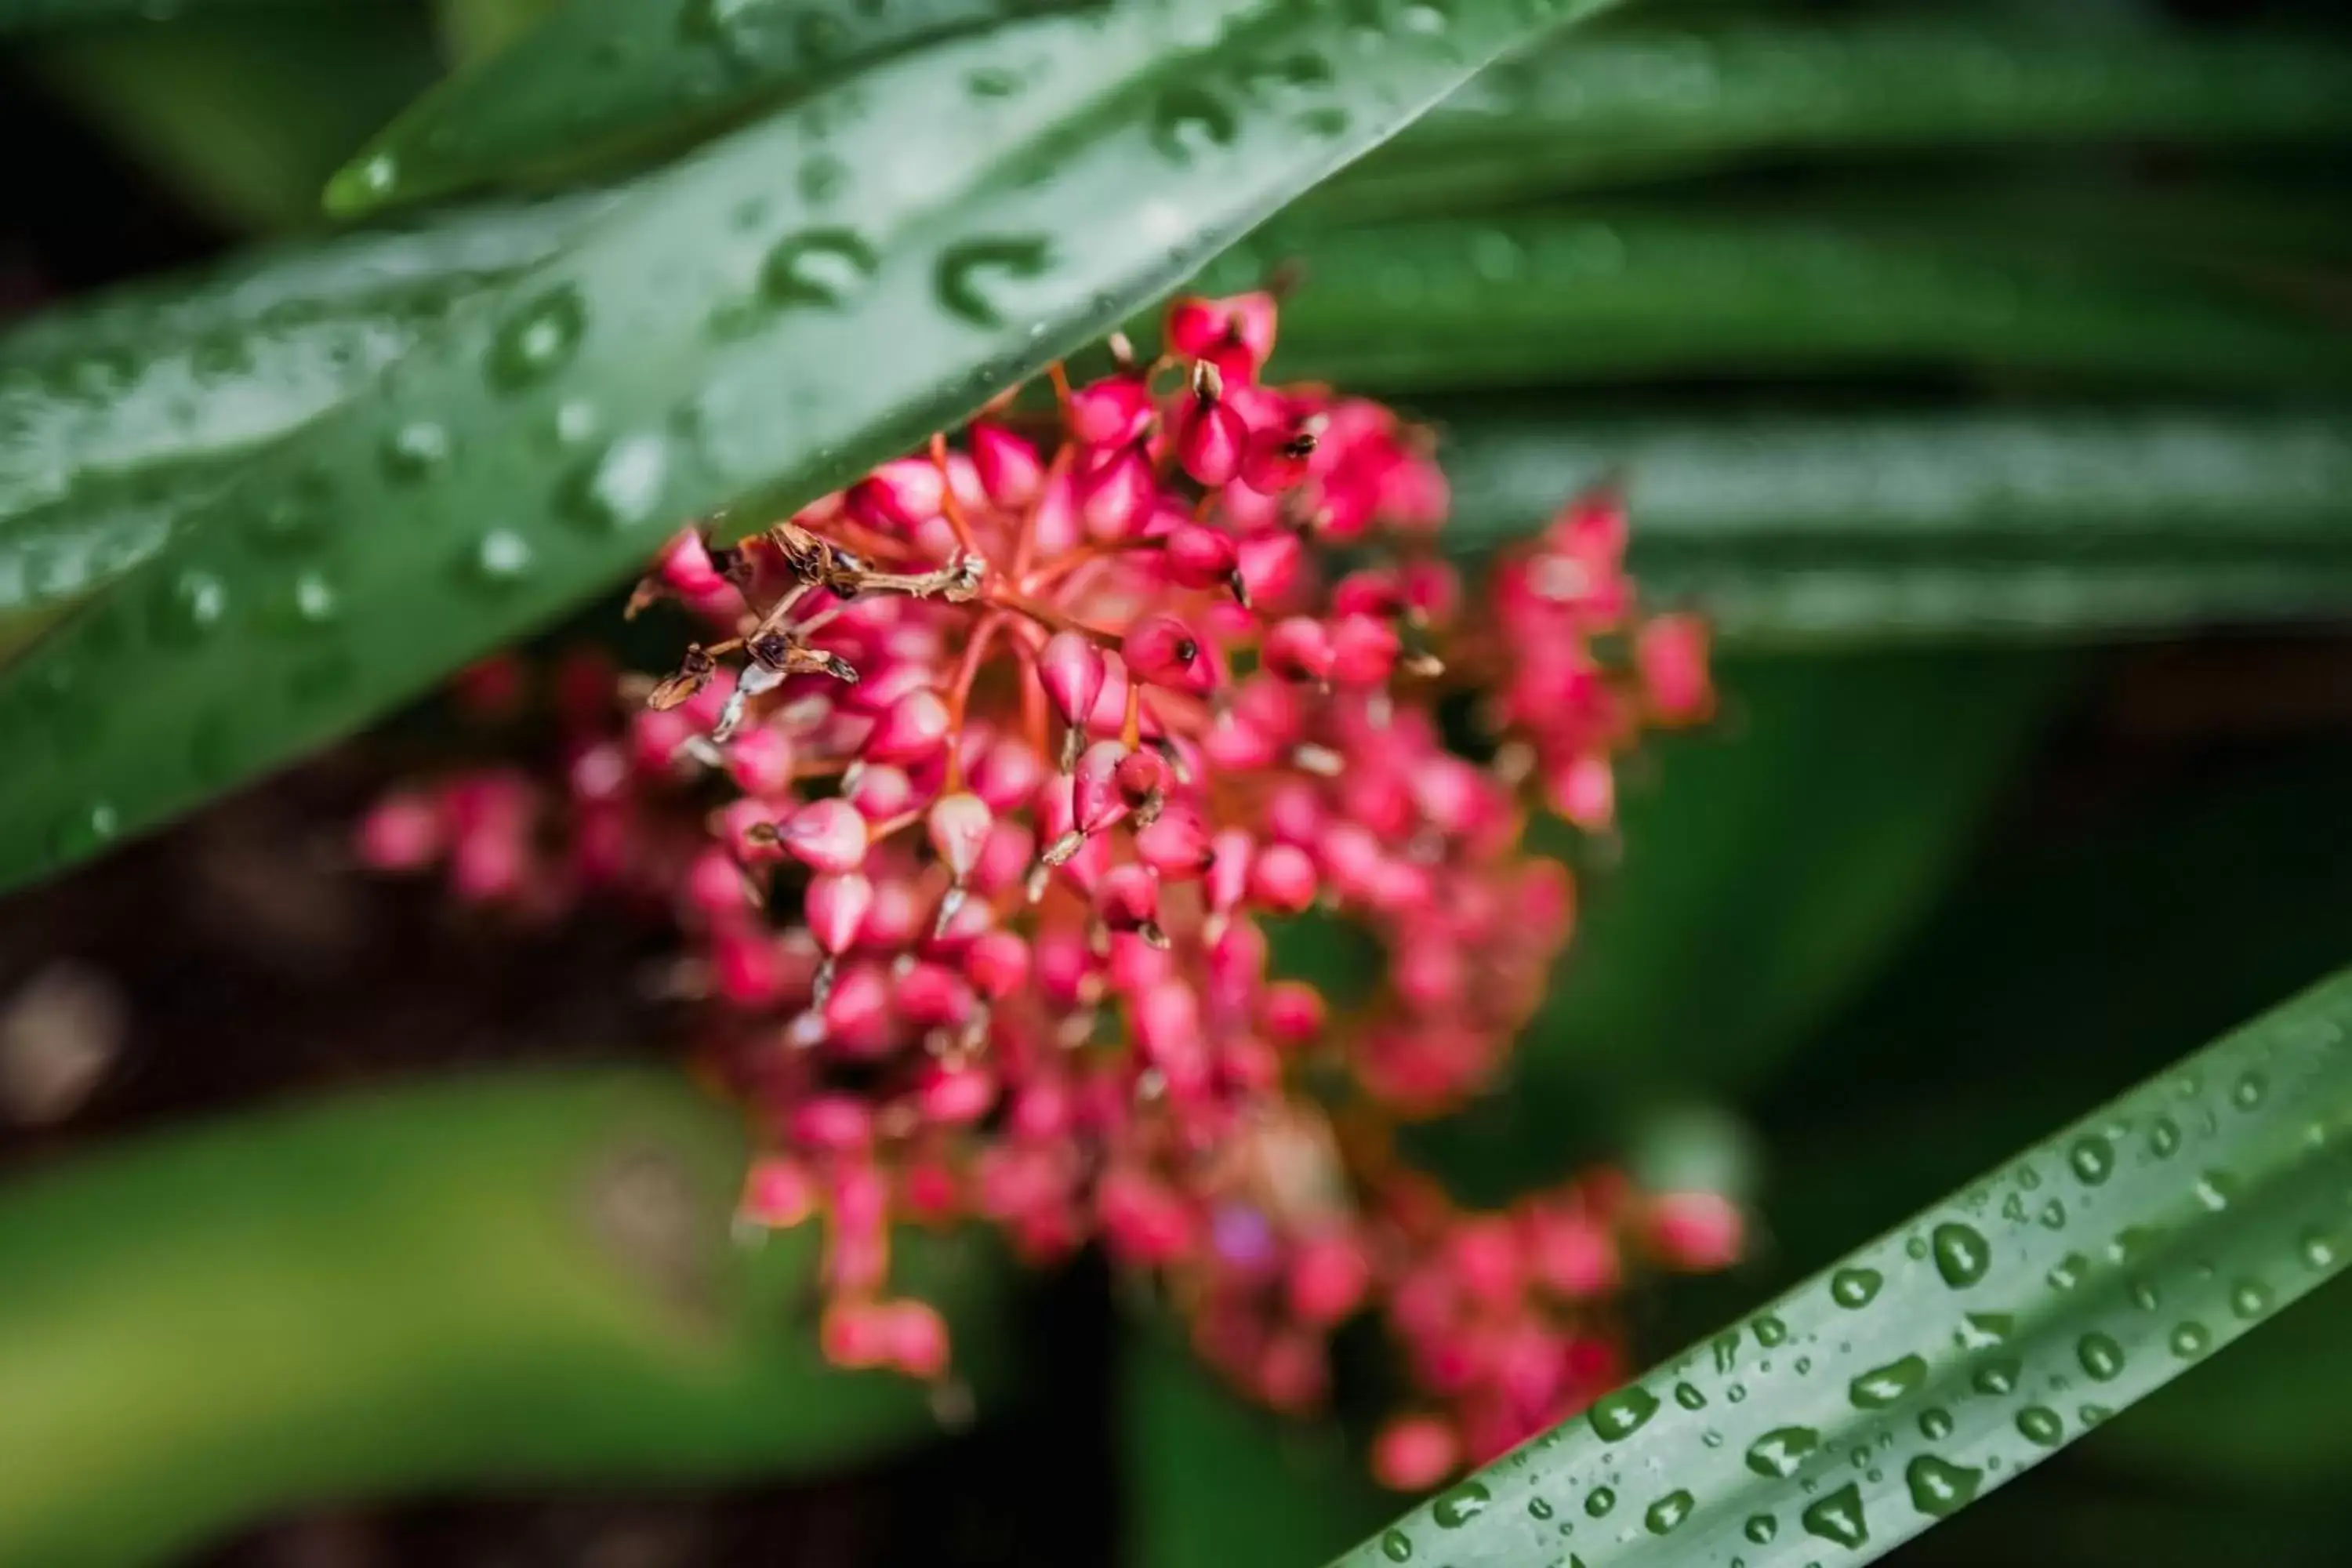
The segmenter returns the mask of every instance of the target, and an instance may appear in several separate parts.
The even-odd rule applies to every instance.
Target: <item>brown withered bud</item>
[[[716,668],[715,660],[699,644],[689,644],[678,671],[656,684],[646,699],[646,706],[657,711],[676,708],[692,698],[708,685]]]

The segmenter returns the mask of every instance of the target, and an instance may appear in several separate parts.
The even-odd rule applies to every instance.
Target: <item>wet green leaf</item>
[[[16,881],[80,857],[353,726],[633,572],[683,519],[730,505],[744,529],[908,445],[1126,316],[1308,184],[1388,134],[1500,50],[1543,29],[1565,6],[1518,0],[1464,0],[1423,30],[1255,3],[1226,5],[1222,34],[1197,4],[1032,22],[919,52],[729,138],[635,190],[562,255],[479,297],[347,405],[270,448],[165,548],[45,638],[0,681],[0,730],[29,738],[35,760],[0,782],[0,882]],[[218,589],[225,613],[192,637],[173,605],[186,593]],[[447,454],[425,472],[402,472],[403,451],[423,442]],[[908,125],[920,118],[923,156],[908,158]]]
[[[2238,1337],[2342,1268],[2352,1150],[2352,973],[2343,973],[2294,999],[2052,1137],[1559,1429],[1458,1485],[1339,1561],[1365,1568],[1418,1560],[1471,1568],[1550,1564],[1570,1551],[1591,1568],[1742,1562],[1748,1568],[1868,1562],[2017,1475]],[[1687,1383],[1700,1402],[1647,1392]]]
[[[544,1070],[255,1113],[89,1155],[0,1191],[0,1374],[12,1393],[0,1405],[0,1559],[26,1563],[151,1561],[178,1555],[223,1528],[309,1502],[459,1487],[817,1470],[921,1442],[940,1429],[922,1386],[894,1375],[838,1373],[821,1363],[804,1294],[817,1241],[811,1228],[748,1246],[729,1235],[745,1152],[738,1117],[661,1073]],[[971,1240],[908,1237],[895,1250],[908,1283],[952,1314],[959,1369],[992,1397],[1004,1378],[1007,1278],[996,1255]]]
[[[572,166],[719,129],[751,110],[790,101],[918,45],[1055,11],[1099,8],[1104,0],[897,0],[883,7],[855,0],[569,0],[522,36],[429,92],[368,143],[327,185],[329,209],[356,215],[562,165]]]
[[[2150,141],[2209,146],[2333,145],[2352,131],[2352,50],[2323,36],[2022,22],[2016,16],[1925,19],[1867,16],[1837,24],[1729,18],[1668,31],[1638,11],[1622,26],[1606,26],[1486,71],[1412,132],[1316,196],[1318,205],[1345,211],[1467,201],[1796,155],[1947,157],[1959,152],[2071,141]]]
[[[1454,504],[1453,531],[1464,539],[1517,537],[1541,524],[1568,495],[1611,478],[1628,486],[1635,517],[1633,565],[1653,601],[1697,605],[1725,638],[1747,646],[1902,640],[2019,641],[2149,633],[2200,625],[2326,621],[2352,614],[2352,421],[2332,408],[2278,413],[2074,407],[1935,415],[1741,416],[1672,421],[1439,414]]]
[[[1329,226],[1295,220],[1265,232],[1222,258],[1202,280],[1213,290],[1246,286],[1279,260],[1298,264],[1308,280],[1285,312],[1274,371],[1394,392],[1706,375],[1887,375],[1955,370],[2020,373],[2122,389],[2340,389],[2352,384],[2352,346],[2326,321],[2243,288],[2159,266],[2084,254],[2026,254],[1964,226],[1939,234],[1906,226],[1876,229],[1830,206],[1753,216],[1631,206],[1580,208],[1576,216],[1503,216],[1487,222],[1408,222]]]

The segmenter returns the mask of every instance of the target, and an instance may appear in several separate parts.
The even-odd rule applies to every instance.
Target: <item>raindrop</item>
[[[426,476],[445,466],[451,456],[452,443],[444,426],[429,421],[416,421],[404,425],[386,437],[383,449],[383,464],[388,475],[398,479],[414,479]]]
[[[1923,1454],[1910,1459],[1904,1475],[1915,1507],[1923,1513],[1939,1520],[1972,1501],[1982,1480],[1982,1471],[1953,1463],[1937,1456]]]
[[[1020,312],[1010,310],[992,297],[991,289],[1004,280],[1031,280],[1043,277],[1052,267],[1049,241],[1043,236],[982,237],[956,243],[941,252],[935,269],[935,291],[943,308],[966,321],[983,328],[1000,328]]]
[[[1807,1505],[1801,1514],[1801,1521],[1809,1533],[1849,1548],[1860,1547],[1869,1537],[1858,1486],[1851,1483]]]
[[[1949,1436],[1956,1426],[1950,1413],[1937,1406],[1923,1412],[1918,1420],[1918,1426],[1923,1436],[1931,1441],[1940,1441]]]
[[[1391,1562],[1402,1563],[1412,1557],[1412,1547],[1409,1538],[1401,1531],[1392,1528],[1384,1532],[1381,1542],[1382,1552]]]
[[[400,172],[397,158],[390,152],[380,152],[369,157],[352,171],[348,184],[352,193],[381,199],[393,192],[399,183]],[[346,182],[334,182],[340,185]]]
[[[577,288],[568,282],[547,289],[524,305],[496,331],[488,361],[488,372],[494,384],[509,388],[520,388],[543,379],[566,363],[575,352],[586,324],[586,306]]]
[[[1676,1403],[1685,1409],[1695,1411],[1704,1407],[1706,1402],[1703,1392],[1691,1383],[1684,1382],[1676,1384],[1674,1393]]]
[[[1474,1479],[1462,1483],[1437,1499],[1432,1506],[1432,1519],[1444,1530],[1459,1528],[1482,1513],[1491,1501],[1491,1493],[1484,1484]]]
[[[570,399],[558,405],[552,422],[552,433],[558,447],[569,447],[581,446],[593,437],[599,426],[599,417],[593,405],[583,399]]]
[[[1885,1408],[1916,1390],[1926,1379],[1927,1368],[1925,1359],[1914,1353],[1856,1376],[1850,1384],[1849,1398],[1855,1406],[1869,1409]]]
[[[563,500],[567,511],[598,527],[616,530],[632,526],[656,515],[668,462],[668,447],[660,437],[640,434],[617,439],[569,483]]]
[[[219,626],[227,608],[227,589],[216,576],[201,571],[190,570],[180,573],[166,584],[157,603],[152,623],[153,634],[160,643],[184,645],[201,640]]]
[[[2209,1211],[2219,1212],[2227,1208],[2237,1190],[2235,1179],[2223,1171],[2208,1171],[2201,1175],[2196,1184],[2195,1191],[2200,1201]]]
[[[2030,1405],[2020,1411],[2014,1423],[2021,1435],[2038,1446],[2047,1447],[2058,1446],[2063,1436],[2063,1419],[2048,1406]]]
[[[484,582],[501,586],[523,579],[530,568],[533,555],[529,542],[521,535],[509,530],[497,529],[485,533],[469,554],[468,564],[472,573]]]
[[[1957,1221],[1936,1226],[1930,1239],[1937,1271],[1948,1286],[1958,1289],[1973,1285],[1983,1278],[1990,1267],[1990,1252],[1982,1236],[1973,1227]]]
[[[2066,1223],[2067,1214],[2063,1203],[2055,1197],[2046,1203],[2038,1216],[2040,1223],[2046,1228],[2053,1230],[2062,1229]]]
[[[2149,1151],[2158,1158],[2168,1158],[2179,1150],[2181,1141],[2181,1133],[2179,1124],[2168,1116],[2158,1116],[2151,1125],[2147,1141]]]
[[[2252,1320],[2259,1317],[2272,1306],[2272,1296],[2267,1288],[2259,1282],[2250,1279],[2239,1282],[2231,1292],[2231,1310],[2242,1319]]]
[[[2299,1242],[2299,1249],[2304,1261],[2313,1269],[2325,1269],[2332,1267],[2337,1256],[2336,1243],[2329,1234],[2315,1229],[2305,1232]]]
[[[787,237],[771,249],[761,268],[761,288],[764,296],[776,306],[838,309],[869,280],[878,267],[878,257],[864,239],[845,228],[830,227],[808,230]]]
[[[2122,1372],[2125,1360],[2121,1347],[2112,1337],[2096,1331],[2084,1335],[2076,1345],[2077,1359],[2086,1374],[2099,1382],[2110,1381]]]
[[[1786,1342],[1788,1335],[1787,1325],[1777,1317],[1767,1315],[1756,1320],[1753,1326],[1756,1337],[1759,1344],[1766,1348],[1776,1348]]]
[[[2051,1268],[2046,1277],[2046,1282],[2053,1290],[2069,1291],[2078,1288],[2091,1266],[2089,1260],[2080,1253],[2070,1253]]]
[[[1974,1350],[1983,1349],[2005,1342],[2014,1330],[2014,1320],[2011,1314],[1993,1312],[1971,1312],[1965,1315],[1961,1325],[1955,1332],[1955,1342],[1964,1349]]]
[[[1874,1269],[1861,1267],[1841,1268],[1832,1276],[1830,1287],[1832,1299],[1839,1306],[1851,1310],[1857,1310],[1870,1304],[1883,1286],[1883,1276]]]
[[[1759,1545],[1769,1544],[1776,1538],[1778,1527],[1775,1516],[1765,1514],[1758,1514],[1748,1517],[1744,1523],[1742,1531],[1750,1542]]]
[[[1539,1521],[1549,1521],[1553,1518],[1555,1510],[1550,1503],[1543,1498],[1538,1497],[1530,1499],[1528,1507],[1528,1510],[1530,1516]]]
[[[1150,135],[1155,148],[1172,162],[1183,165],[1233,143],[1238,126],[1236,115],[1216,95],[1194,84],[1180,83],[1163,91],[1153,105]]]
[[[2176,1326],[2169,1336],[2169,1345],[2175,1354],[2185,1359],[2193,1358],[2204,1352],[2210,1344],[2210,1333],[2202,1324],[2193,1321],[2187,1321]]]
[[[1613,1509],[1615,1499],[1613,1491],[1606,1487],[1600,1487],[1593,1489],[1586,1498],[1583,1504],[1584,1510],[1590,1518],[1598,1519],[1607,1516]]]
[[[2077,1140],[2069,1151],[2069,1163],[2078,1179],[2087,1185],[2097,1185],[2104,1183],[2113,1172],[2114,1152],[2107,1139],[2095,1132]]]
[[[2145,1279],[2133,1281],[2128,1291],[2129,1299],[2137,1309],[2146,1311],[2154,1311],[2159,1304],[2159,1296],[2154,1286]]]
[[[1688,1518],[1696,1505],[1692,1492],[1679,1489],[1669,1493],[1654,1501],[1644,1513],[1644,1524],[1651,1533],[1661,1536],[1668,1534]]]
[[[1818,1434],[1809,1426],[1792,1426],[1769,1431],[1749,1446],[1744,1458],[1750,1469],[1764,1477],[1785,1479],[1794,1474],[1805,1459],[1818,1446]]]
[[[1605,1442],[1617,1442],[1632,1435],[1650,1420],[1660,1405],[1656,1397],[1639,1384],[1633,1384],[1596,1401],[1591,1408],[1588,1418],[1593,1429]]]
[[[2261,1104],[2267,1091],[2267,1082],[2261,1071],[2249,1069],[2238,1079],[2232,1089],[2231,1096],[2232,1103],[2242,1110],[2252,1110]]]
[[[2094,1426],[2110,1418],[2114,1413],[2111,1408],[2095,1404],[2085,1404],[2078,1407],[2077,1418],[2085,1427]]]
[[[120,833],[120,816],[111,804],[101,801],[68,814],[51,831],[48,843],[52,855],[59,859],[79,858],[110,842]]]
[[[2013,1358],[2003,1358],[1988,1363],[1974,1373],[1971,1380],[1972,1386],[1979,1393],[1995,1397],[2004,1396],[2013,1392],[2021,1370],[2021,1363]]]

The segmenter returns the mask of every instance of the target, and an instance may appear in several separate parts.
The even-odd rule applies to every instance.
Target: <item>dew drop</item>
[[[1849,1397],[1853,1405],[1874,1410],[1891,1405],[1916,1390],[1927,1377],[1927,1366],[1922,1356],[1908,1355],[1858,1375],[1850,1384]]]
[[[53,827],[48,837],[51,855],[58,859],[80,858],[114,840],[121,829],[119,814],[110,803],[100,801],[68,814]]]
[[[158,642],[184,646],[204,639],[220,625],[226,612],[228,598],[225,584],[212,574],[192,569],[178,574],[166,584],[156,605],[151,625]]]
[[[448,433],[442,426],[429,421],[416,421],[404,425],[385,438],[382,457],[386,474],[396,479],[412,480],[425,477],[446,466],[453,449]]]
[[[2011,1314],[1993,1312],[1971,1312],[1965,1315],[1959,1328],[1955,1331],[1954,1340],[1964,1350],[1980,1350],[2000,1343],[2010,1338],[2014,1329],[2014,1319]]]
[[[2178,1123],[2168,1116],[2158,1116],[2151,1125],[2147,1140],[2148,1150],[2158,1158],[2168,1158],[2179,1150],[2181,1141],[2181,1133]]]
[[[576,350],[586,325],[586,306],[576,286],[567,283],[550,288],[530,300],[497,330],[486,365],[492,384],[510,389],[523,387],[543,379],[567,363]]]
[[[1005,282],[1039,279],[1052,268],[1052,253],[1048,240],[1043,236],[980,237],[951,245],[941,252],[935,268],[935,292],[941,305],[955,316],[982,328],[999,328],[1022,312],[1011,310],[992,296]]]
[[[838,309],[853,297],[873,276],[878,266],[878,256],[864,239],[846,228],[830,227],[803,231],[782,238],[770,250],[761,268],[761,289],[767,300],[778,307]]]
[[[1923,1412],[1918,1420],[1918,1427],[1923,1436],[1931,1441],[1940,1441],[1949,1436],[1956,1426],[1950,1413],[1937,1406]]]
[[[2306,1265],[2315,1269],[2325,1269],[2332,1267],[2338,1256],[2336,1242],[2328,1233],[2315,1229],[2305,1232],[2299,1242],[2299,1251]]]
[[[1456,1529],[1475,1519],[1486,1510],[1491,1500],[1491,1493],[1484,1484],[1475,1480],[1464,1482],[1439,1497],[1432,1506],[1432,1518],[1442,1529]]]
[[[1186,165],[1233,142],[1238,128],[1237,119],[1231,108],[1211,91],[1193,84],[1181,83],[1163,91],[1153,105],[1150,133],[1154,147],[1171,162]]]
[[[1540,1521],[1549,1521],[1554,1517],[1555,1510],[1550,1503],[1542,1497],[1531,1498],[1527,1508],[1530,1517]]]
[[[2237,1079],[2231,1089],[2231,1102],[2242,1110],[2252,1110],[2262,1103],[2267,1092],[2267,1080],[2259,1070],[2249,1069]]]
[[[1914,1507],[1929,1517],[1941,1519],[1973,1500],[1983,1479],[1981,1470],[1958,1465],[1932,1455],[1923,1454],[1913,1458],[1906,1467],[1905,1478]]]
[[[2114,1152],[2106,1137],[2093,1132],[2077,1140],[2069,1151],[2069,1163],[2078,1179],[2087,1185],[2102,1184],[2113,1172]]]
[[[2120,1374],[2126,1360],[2119,1345],[2111,1336],[2096,1331],[2084,1335],[2078,1342],[2076,1348],[2077,1361],[2086,1373],[2095,1381],[2106,1382]]]
[[[2046,1281],[2053,1290],[2070,1291],[2079,1287],[2090,1268],[2090,1260],[2079,1253],[2070,1253],[2051,1268],[2046,1276]]]
[[[2210,1332],[2200,1323],[2194,1321],[2186,1321],[2175,1327],[2169,1337],[2169,1345],[2175,1354],[2184,1359],[2191,1359],[2204,1352],[2210,1344]]]
[[[1971,1385],[1979,1393],[1995,1397],[2004,1396],[2013,1392],[2021,1371],[2021,1363],[2013,1358],[2002,1358],[1989,1363],[1978,1369],[1971,1378]]]
[[[1876,1270],[1864,1267],[1840,1268],[1832,1277],[1830,1289],[1833,1301],[1842,1308],[1858,1310],[1868,1305],[1877,1295],[1883,1285],[1883,1276]]]
[[[1695,1506],[1694,1495],[1687,1490],[1678,1489],[1658,1499],[1645,1510],[1644,1524],[1651,1533],[1661,1536],[1670,1533],[1689,1517]]]
[[[533,555],[528,540],[511,530],[496,529],[484,534],[470,552],[467,561],[473,574],[487,584],[501,586],[520,581],[528,574]]]
[[[2194,1189],[2200,1201],[2209,1211],[2219,1212],[2228,1207],[2237,1190],[2236,1181],[2225,1172],[2209,1171],[2201,1174]]]
[[[1600,1487],[1593,1489],[1585,1499],[1583,1508],[1589,1518],[1598,1519],[1605,1517],[1612,1510],[1616,1500],[1613,1491],[1606,1487]]]
[[[1705,1395],[1696,1385],[1683,1381],[1675,1385],[1674,1393],[1676,1403],[1685,1409],[1694,1411],[1703,1408],[1706,1403]]]
[[[1792,1425],[1770,1431],[1759,1437],[1746,1451],[1745,1459],[1750,1469],[1766,1478],[1787,1479],[1795,1473],[1808,1455],[1818,1447],[1819,1435],[1811,1427]]]
[[[2062,1440],[2063,1433],[2063,1419],[2055,1412],[2044,1405],[2028,1405],[2018,1413],[2014,1424],[2021,1436],[2038,1446],[2046,1447],[2054,1447]]]
[[[2039,1221],[2046,1229],[2056,1230],[2063,1228],[2067,1218],[2067,1212],[2062,1201],[2053,1197],[2044,1205],[2038,1216]]]
[[[2253,1320],[2268,1310],[2272,1304],[2271,1291],[2260,1282],[2249,1279],[2241,1281],[2233,1287],[2231,1295],[2231,1306],[2237,1316],[2244,1320]]]
[[[1753,1327],[1759,1344],[1766,1348],[1776,1348],[1785,1342],[1788,1337],[1787,1325],[1777,1317],[1767,1315],[1756,1319]]]
[[[1660,1405],[1656,1397],[1639,1384],[1633,1384],[1603,1397],[1593,1404],[1587,1416],[1594,1431],[1606,1442],[1620,1441],[1636,1432],[1653,1417]]]
[[[1957,1289],[1974,1285],[1985,1276],[1990,1264],[1990,1251],[1980,1233],[1964,1223],[1948,1222],[1936,1226],[1931,1236],[1931,1246],[1937,1271],[1948,1286]]]
[[[1849,1548],[1860,1547],[1868,1538],[1867,1525],[1858,1486],[1851,1483],[1812,1502],[1802,1510],[1800,1521],[1810,1534]]]
[[[563,496],[564,508],[580,520],[604,529],[618,530],[640,523],[657,513],[669,456],[667,441],[656,436],[641,434],[623,437],[611,444],[568,484]]]
[[[1769,1544],[1777,1537],[1778,1525],[1776,1517],[1767,1514],[1750,1515],[1743,1523],[1743,1533],[1750,1542],[1759,1545]]]
[[[1410,1539],[1401,1531],[1391,1528],[1382,1534],[1381,1542],[1382,1552],[1390,1561],[1400,1563],[1409,1561],[1413,1553]]]

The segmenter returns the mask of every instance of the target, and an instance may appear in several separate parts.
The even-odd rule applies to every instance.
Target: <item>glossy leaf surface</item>
[[[1124,317],[1320,175],[1389,133],[1499,51],[1543,30],[1561,6],[1485,0],[1455,6],[1442,29],[1421,32],[1285,5],[1127,7],[1102,17],[1045,19],[920,52],[733,136],[639,188],[557,258],[478,300],[353,401],[268,453],[167,548],[42,640],[0,687],[0,731],[31,735],[38,761],[0,781],[0,883],[76,858],[352,726],[631,573],[683,519],[733,504],[740,528],[844,481]],[[190,595],[221,598],[224,614],[193,628],[180,607]],[[919,112],[927,128],[922,158],[907,158],[906,124]],[[421,446],[437,460],[403,472],[404,454]]]
[[[2352,1149],[2352,973],[2327,981],[2042,1142],[1724,1331],[1433,1500],[1341,1560],[1352,1568],[1419,1561],[1473,1568],[1580,1561],[1590,1568],[1766,1568],[1870,1561],[2032,1466],[2336,1274],[2348,1254],[2345,1192]]]

